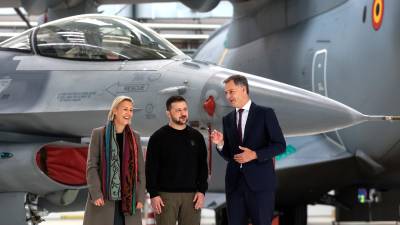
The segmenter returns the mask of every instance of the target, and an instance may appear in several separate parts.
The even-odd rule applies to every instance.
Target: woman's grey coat
[[[105,205],[103,206],[95,206],[94,201],[102,197],[100,177],[100,150],[104,141],[102,136],[104,127],[101,127],[93,129],[92,133],[87,162],[87,173],[88,197],[85,210],[83,225],[112,225],[114,222],[114,201],[111,201],[104,199]],[[145,169],[140,139],[139,135],[135,132],[135,136],[138,147],[138,184],[136,188],[136,192],[137,202],[141,202],[144,206],[145,196]],[[136,210],[136,214],[132,216],[125,216],[125,225],[142,225],[141,214],[141,210]],[[136,207],[136,205],[132,207]]]

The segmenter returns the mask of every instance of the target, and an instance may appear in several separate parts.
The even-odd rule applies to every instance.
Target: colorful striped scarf
[[[108,200],[122,200],[122,210],[125,215],[134,215],[136,207],[136,191],[135,191],[138,180],[138,165],[137,161],[138,157],[138,146],[133,131],[129,125],[125,126],[123,133],[123,150],[122,159],[120,159],[119,154],[120,149],[116,137],[116,133],[114,124],[111,120],[105,127],[104,136],[104,146],[102,146],[101,155],[101,170],[102,192],[104,197]]]

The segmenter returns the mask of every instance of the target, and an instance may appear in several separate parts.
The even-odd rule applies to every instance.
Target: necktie
[[[240,109],[238,110],[239,114],[239,117],[238,124],[237,128],[239,136],[239,142],[241,146],[243,138],[242,129],[242,114],[244,110],[245,109]]]

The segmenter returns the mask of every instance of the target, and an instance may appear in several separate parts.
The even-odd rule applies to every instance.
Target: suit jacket
[[[247,183],[252,191],[274,191],[276,187],[276,178],[273,160],[274,157],[284,152],[286,148],[286,143],[277,119],[273,109],[257,105],[253,102],[250,107],[244,133],[242,146],[255,151],[257,155],[257,159],[253,160],[242,165],[240,169],[240,164],[233,160],[233,156],[241,152],[239,148],[239,134],[237,133],[236,110],[223,117],[223,125],[224,145],[222,150],[218,151],[222,157],[228,161],[226,172],[225,183],[226,192],[230,192],[234,190],[237,184],[238,179],[242,173]]]
[[[94,201],[101,197],[103,197],[101,189],[100,174],[100,151],[101,147],[104,143],[103,133],[104,127],[94,128],[92,132],[87,161],[87,172],[88,198],[86,204],[83,225],[108,225],[113,224],[114,220],[115,205],[115,201],[104,199],[105,205],[100,207],[94,205]],[[140,139],[140,137],[135,131],[134,134],[138,147],[138,184],[136,187],[136,197],[138,202],[145,203],[145,168]],[[141,217],[141,211],[136,209],[136,214],[132,216],[125,216],[125,224],[142,224]],[[136,208],[136,205],[132,206]]]

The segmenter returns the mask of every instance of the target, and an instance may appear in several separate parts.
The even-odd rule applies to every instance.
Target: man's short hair
[[[233,81],[235,85],[239,86],[243,86],[246,87],[246,91],[248,95],[249,93],[249,88],[248,81],[246,77],[241,75],[233,75],[227,78],[223,81],[224,83],[225,84],[231,81]]]
[[[170,111],[172,103],[179,102],[186,102],[185,98],[184,98],[181,96],[175,95],[177,96],[172,96],[167,99],[166,103],[166,107],[168,111]]]

